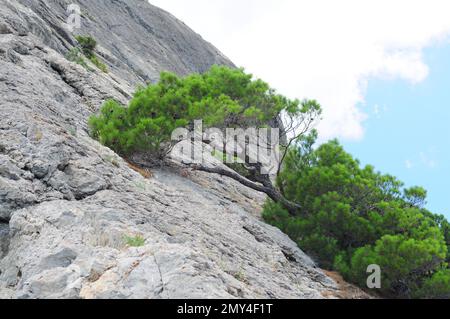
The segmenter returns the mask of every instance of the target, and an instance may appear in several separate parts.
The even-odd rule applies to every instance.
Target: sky
[[[151,0],[150,2],[172,13],[213,44],[239,66],[268,82],[281,93],[291,98],[303,98],[318,99],[324,110],[323,119],[318,127],[321,141],[338,137],[349,152],[366,164],[372,164],[379,170],[397,176],[409,186],[418,185],[426,187],[429,192],[429,208],[450,218],[450,144],[448,124],[450,119],[450,53],[450,1],[446,0],[376,0],[314,0]]]

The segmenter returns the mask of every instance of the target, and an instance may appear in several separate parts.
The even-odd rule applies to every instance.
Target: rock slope
[[[341,294],[337,283],[318,269],[310,258],[280,231],[263,223],[258,216],[265,197],[232,181],[213,175],[172,168],[155,170],[150,177],[144,177],[118,156],[89,137],[86,124],[87,118],[100,107],[105,98],[114,98],[124,103],[129,99],[136,85],[157,79],[159,71],[166,70],[184,74],[203,71],[215,63],[233,65],[223,55],[171,15],[140,0],[71,1],[80,4],[83,14],[81,34],[92,34],[98,41],[102,59],[111,71],[107,74],[86,69],[65,59],[64,55],[74,43],[74,38],[65,28],[65,9],[69,1],[0,0],[0,143],[0,298],[312,298],[337,297]],[[145,238],[145,246],[135,248],[127,246],[126,238],[136,236]]]

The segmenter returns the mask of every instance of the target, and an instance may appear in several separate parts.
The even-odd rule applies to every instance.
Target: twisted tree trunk
[[[297,216],[302,209],[303,208],[299,205],[286,199],[274,186],[264,185],[259,184],[252,181],[231,170],[226,169],[218,167],[210,167],[198,164],[191,164],[190,167],[194,170],[206,172],[228,177],[250,188],[259,192],[265,193],[270,198],[274,201],[284,206],[289,212],[293,216]]]

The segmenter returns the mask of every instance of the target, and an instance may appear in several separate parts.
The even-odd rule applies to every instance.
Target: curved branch
[[[273,187],[266,186],[253,182],[237,173],[233,171],[218,167],[210,167],[198,164],[191,164],[190,167],[194,170],[206,172],[228,177],[252,189],[266,194],[270,198],[274,201],[283,205],[289,212],[293,216],[298,216],[299,211],[303,210],[301,206],[288,200],[277,190]]]

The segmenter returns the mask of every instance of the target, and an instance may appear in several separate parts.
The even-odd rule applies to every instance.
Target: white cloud
[[[367,116],[357,105],[363,103],[368,79],[374,77],[388,79],[402,79],[414,84],[424,80],[428,76],[429,70],[422,57],[423,48],[448,39],[450,28],[450,0],[380,0],[376,1],[350,0],[190,0],[151,0],[150,2],[169,11],[184,21],[232,59],[235,63],[267,81],[281,92],[292,98],[317,98],[324,108],[324,119],[319,127],[322,138],[339,137],[349,139],[361,139],[364,134],[363,123]]]
[[[432,168],[430,169],[436,168],[437,164],[437,162],[434,158],[434,157],[430,152],[426,153],[425,152],[421,152],[420,155],[420,159],[423,165],[424,165],[428,168]]]
[[[386,105],[382,106],[378,105],[380,104],[375,104],[373,107],[373,115],[376,119],[380,119],[384,116],[382,115],[388,111],[388,109]]]
[[[437,160],[435,159],[439,157],[435,147],[430,147],[427,151],[423,151],[418,154],[419,155],[414,157],[414,160],[408,159],[405,162],[405,167],[408,169],[412,169],[418,166],[424,167],[429,169],[433,169],[437,168],[439,164]]]
[[[409,169],[415,168],[414,167],[415,165],[414,164],[411,160],[406,160],[405,163],[406,168]]]
[[[374,107],[374,111],[373,112],[377,119],[378,117],[378,119],[381,118],[380,109],[380,107],[377,103]]]

